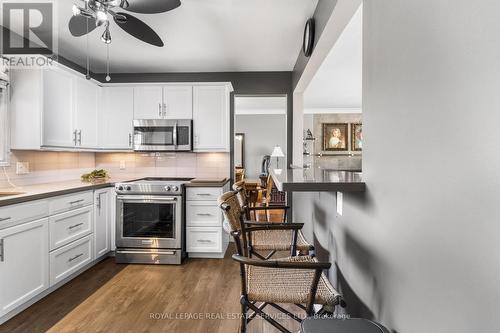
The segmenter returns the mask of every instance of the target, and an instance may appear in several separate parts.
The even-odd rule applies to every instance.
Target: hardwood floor
[[[225,259],[190,259],[182,266],[122,265],[115,264],[113,258],[109,258],[90,269],[53,293],[41,300],[0,327],[0,333],[23,333],[48,332],[52,333],[71,332],[135,332],[178,332],[182,333],[201,332],[238,332],[240,307],[239,300],[240,288],[239,267],[230,257],[233,251],[228,251]],[[249,324],[249,332],[277,332],[274,328],[259,317]],[[286,327],[294,331],[300,329],[297,322],[289,320],[278,320]],[[268,312],[274,312],[269,307]]]

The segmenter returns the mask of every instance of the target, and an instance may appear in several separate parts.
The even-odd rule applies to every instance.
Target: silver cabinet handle
[[[5,258],[4,249],[4,239],[0,239],[0,262],[4,262]]]
[[[6,221],[11,219],[11,217],[8,217],[4,218],[0,218],[0,222]]]
[[[73,140],[75,147],[77,144],[77,130],[74,130],[73,135]]]
[[[167,115],[167,108],[166,103],[163,103],[163,111],[164,109],[163,116],[166,117]]]
[[[78,133],[78,140],[80,147],[82,144],[82,130],[79,130]]]
[[[212,214],[206,213],[199,213],[196,215],[201,216],[212,216]]]
[[[129,134],[129,147],[133,146],[132,145],[132,134]]]
[[[71,205],[77,204],[80,203],[81,203],[85,200],[83,199],[81,199],[79,200],[74,201],[68,203]]]
[[[71,262],[83,256],[85,254],[81,253],[69,259],[68,262]]]
[[[78,227],[84,225],[84,223],[80,223],[72,226],[70,226],[67,228],[71,230]]]
[[[197,239],[197,242],[202,243],[210,243],[213,241],[207,240],[203,240],[199,239],[198,241]]]
[[[159,108],[159,117],[162,117],[162,107],[161,103],[158,104]]]
[[[196,195],[201,196],[211,196],[211,194],[207,193],[199,193]]]
[[[101,209],[101,195],[98,195],[98,196],[97,200],[96,205],[99,210]]]

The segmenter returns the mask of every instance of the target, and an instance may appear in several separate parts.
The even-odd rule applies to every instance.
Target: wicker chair
[[[263,311],[266,306],[272,306],[300,323],[302,318],[281,307],[278,303],[285,303],[294,304],[304,311],[308,317],[314,315],[314,304],[322,304],[333,309],[338,305],[346,307],[342,297],[329,282],[322,271],[331,267],[331,263],[318,262],[315,258],[308,256],[302,256],[283,258],[276,260],[259,260],[248,258],[245,254],[241,242],[245,240],[244,234],[262,230],[264,227],[268,230],[281,230],[285,229],[298,231],[300,225],[290,223],[279,225],[253,226],[246,228],[240,212],[240,206],[235,192],[227,192],[218,199],[225,218],[224,229],[234,237],[238,254],[233,255],[233,259],[240,264],[241,285],[242,285],[240,301],[242,314],[240,332],[245,333],[248,323],[258,315],[282,332],[290,332],[268,314]],[[249,309],[254,312],[248,315]]]
[[[247,241],[244,245],[248,248],[248,254],[250,258],[253,255],[261,259],[267,260],[271,257],[278,251],[290,251],[291,256],[295,256],[297,251],[304,253],[312,254],[314,250],[314,246],[308,243],[300,229],[295,232],[290,229],[276,229],[270,230],[264,229],[250,234]],[[244,181],[233,184],[233,189],[237,194],[238,202],[247,221],[246,224],[254,227],[270,225],[270,223],[259,222],[255,221],[250,221],[252,217],[251,211],[256,211],[268,209],[271,207],[249,207],[244,185]],[[273,206],[273,209],[282,209],[285,211],[284,216],[284,220],[279,223],[271,223],[271,225],[289,225],[286,221],[286,211],[290,208],[287,206]],[[268,252],[267,256],[263,256],[256,251],[261,251]]]

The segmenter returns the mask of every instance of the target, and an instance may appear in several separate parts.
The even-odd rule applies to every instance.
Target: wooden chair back
[[[218,203],[223,212],[224,218],[224,222],[223,224],[224,230],[232,235],[235,241],[237,249],[238,254],[243,255],[247,255],[246,251],[247,245],[245,230],[245,226],[243,221],[242,212],[242,208],[237,197],[237,192],[231,191],[232,192],[227,192],[218,198]],[[243,241],[243,245],[242,247],[241,241]]]

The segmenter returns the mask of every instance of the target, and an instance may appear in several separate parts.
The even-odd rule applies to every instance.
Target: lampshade
[[[285,156],[280,146],[276,146],[273,151],[271,155],[271,157],[283,157]]]

